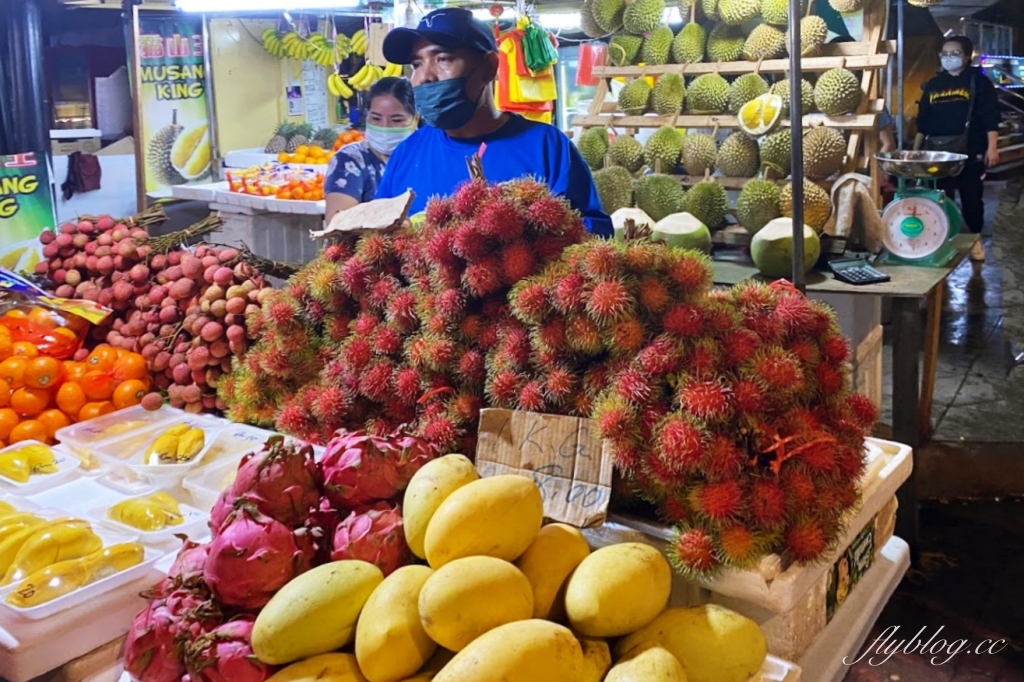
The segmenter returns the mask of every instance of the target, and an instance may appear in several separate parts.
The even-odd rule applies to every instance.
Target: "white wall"
[[[58,224],[74,219],[81,215],[109,214],[116,217],[129,216],[138,212],[136,189],[136,167],[134,155],[118,155],[110,156],[100,155],[96,157],[99,161],[101,170],[100,190],[75,195],[68,201],[64,201],[60,187],[67,177],[68,156],[52,156],[55,188],[57,220]]]

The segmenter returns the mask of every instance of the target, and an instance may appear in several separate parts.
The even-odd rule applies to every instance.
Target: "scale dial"
[[[938,251],[949,239],[950,225],[949,218],[942,206],[931,199],[923,197],[907,197],[891,203],[883,212],[883,243],[887,250],[895,256],[909,260],[925,259]]]

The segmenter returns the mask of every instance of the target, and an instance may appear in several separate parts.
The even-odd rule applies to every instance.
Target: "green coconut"
[[[652,239],[665,241],[667,245],[671,246],[698,250],[709,254],[712,246],[711,233],[707,226],[690,213],[678,212],[665,217],[654,226],[652,232]]]
[[[771,220],[752,237],[750,245],[751,256],[758,270],[764,275],[775,278],[790,277],[792,273],[793,243],[793,219],[784,217]],[[821,247],[818,235],[811,227],[805,225],[803,229],[804,239],[804,272],[808,272],[813,268],[819,257]]]
[[[625,237],[625,225],[627,220],[632,220],[637,227],[647,226],[653,228],[655,222],[642,209],[631,207],[624,207],[617,210],[610,215],[614,231],[614,239],[620,241],[624,241]]]

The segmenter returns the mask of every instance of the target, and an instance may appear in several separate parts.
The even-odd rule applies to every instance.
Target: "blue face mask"
[[[413,88],[417,109],[426,122],[442,130],[452,130],[460,128],[470,121],[478,105],[466,95],[465,88],[468,77],[460,77],[446,80],[424,83]]]

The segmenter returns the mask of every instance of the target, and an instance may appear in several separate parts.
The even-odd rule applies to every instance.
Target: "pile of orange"
[[[302,180],[294,179],[289,182],[278,187],[274,196],[279,199],[292,200],[318,201],[324,199],[324,175],[318,172],[313,180]]]
[[[332,150],[336,153],[341,147],[354,142],[358,142],[364,140],[364,134],[360,131],[352,130],[340,132],[333,145]]]
[[[53,443],[56,431],[73,423],[95,418],[114,411],[139,404],[150,388],[150,377],[146,361],[141,355],[104,345],[99,346],[82,362],[62,361],[40,354],[35,347],[22,341],[4,345],[5,331],[0,326],[0,446],[27,440]]]
[[[325,165],[329,163],[332,153],[316,145],[299,145],[294,153],[280,152],[277,157],[277,160],[282,163],[312,164],[315,165]]]

